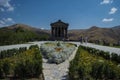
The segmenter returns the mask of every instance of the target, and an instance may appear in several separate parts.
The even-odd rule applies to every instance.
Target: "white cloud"
[[[14,23],[14,20],[11,18],[3,18],[3,21],[9,23]]]
[[[44,28],[40,28],[43,30],[44,30]]]
[[[99,4],[108,4],[113,3],[113,0],[104,0]]]
[[[114,20],[113,18],[105,18],[101,21],[106,22],[110,22]]]
[[[5,26],[12,23],[16,23],[15,22],[12,18],[2,18],[4,19],[0,20],[0,27],[3,26]]]
[[[116,12],[118,9],[114,7],[113,8],[112,7],[109,13],[109,14],[113,14],[116,13]]]
[[[10,21],[14,21],[12,20],[14,19],[10,18],[5,19],[9,22]]]
[[[0,24],[5,24],[5,22],[1,20],[0,19]]]
[[[4,9],[5,7],[7,11],[14,11],[14,8],[10,3],[11,0],[0,0],[0,6],[4,7]]]
[[[5,22],[2,20],[0,20],[0,27],[5,26]]]
[[[0,8],[0,11],[4,12],[5,10],[2,8]]]

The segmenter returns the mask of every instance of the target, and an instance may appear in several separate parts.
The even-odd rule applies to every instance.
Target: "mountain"
[[[20,24],[16,24],[9,26],[0,28],[0,45],[4,45],[13,44],[23,43],[31,41],[35,41],[46,40],[50,39],[50,30],[46,30],[40,29],[34,27],[28,26],[30,25]],[[100,42],[104,43],[102,42],[109,43],[116,43],[120,41],[120,25],[118,26],[117,26],[110,28],[103,28],[95,26],[93,26],[88,29],[76,29],[68,30],[68,36],[69,40],[72,40],[79,41],[81,36],[84,38],[87,37],[89,42],[93,42],[95,43]]]
[[[115,29],[120,29],[120,25],[117,26],[111,28]]]
[[[49,34],[50,36],[49,32],[48,34],[46,30],[39,29],[32,27],[28,25],[22,24],[16,24],[9,26],[0,28],[0,45],[5,45],[14,44],[23,43],[31,41],[45,40],[49,39]]]
[[[12,30],[16,30],[16,29],[20,28],[24,30],[32,31],[38,33],[39,34],[43,33],[44,34],[50,34],[46,32],[48,31],[46,30],[45,30],[33,27],[30,26],[25,24],[16,24],[6,27],[7,28]]]
[[[81,36],[84,37],[88,37],[88,40],[91,42],[101,41],[111,43],[118,43],[116,42],[120,41],[120,26],[116,26],[111,28],[102,28],[95,26],[90,27],[92,28],[81,30],[70,30],[68,33],[69,39],[72,40],[79,40]]]

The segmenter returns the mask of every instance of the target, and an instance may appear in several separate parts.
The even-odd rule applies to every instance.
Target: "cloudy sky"
[[[120,0],[0,0],[0,27],[5,26],[6,26],[18,23],[28,24],[29,25],[40,28],[50,29],[50,23],[55,22],[60,19],[65,22],[70,24],[69,28],[72,29],[83,29],[88,28],[92,26],[107,27],[111,27],[115,26],[120,25]]]

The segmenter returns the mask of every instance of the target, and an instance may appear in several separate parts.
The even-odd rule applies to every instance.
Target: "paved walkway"
[[[107,51],[111,53],[113,52],[119,54],[120,54],[120,48],[117,48],[105,46],[98,45],[90,43],[84,44],[86,43],[81,44],[78,42],[70,42],[78,45],[80,45],[87,46],[95,48],[100,50]],[[36,42],[29,42],[28,44],[24,44],[10,45],[4,46],[0,46],[0,51],[3,50],[12,49],[13,48],[26,47],[30,47],[28,46],[36,44],[40,46],[41,44],[47,42],[45,41],[40,41]]]
[[[89,47],[95,48],[100,50],[107,51],[111,53],[116,53],[120,55],[120,48],[111,47],[107,46],[98,45],[90,43],[85,43],[81,44],[80,42],[70,42],[78,45],[88,46]]]
[[[120,48],[117,48],[105,46],[98,45],[89,43],[85,44],[86,43],[80,45],[91,47],[94,48],[108,52],[112,53],[116,53],[120,55]]]

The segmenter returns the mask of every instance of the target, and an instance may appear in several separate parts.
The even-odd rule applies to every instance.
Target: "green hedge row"
[[[14,56],[2,59],[0,59],[0,78],[8,78],[9,76],[10,75],[12,76],[10,77],[17,79],[17,78],[22,79],[28,78],[39,77],[41,74],[42,76],[42,58],[41,53],[38,46],[36,46],[32,47],[34,46],[31,47],[27,50],[23,52],[21,52],[21,53]]]
[[[100,56],[108,60],[114,61],[115,62],[119,64],[120,62],[120,55],[116,53],[111,53],[111,54],[108,52],[107,52],[93,48],[89,47],[81,46],[82,48],[86,50],[90,53],[94,55]]]
[[[4,59],[5,58],[14,56],[18,54],[22,53],[27,50],[27,47],[19,47],[21,48],[16,48],[5,50],[0,51],[0,59]],[[39,48],[38,45],[32,45],[28,48],[30,49],[35,48]]]
[[[119,80],[120,78],[120,67],[113,62],[109,60],[107,60],[97,55],[94,55],[87,51],[87,50],[80,46],[78,49],[78,50],[74,59],[70,62],[69,73],[69,79],[72,80]]]
[[[0,52],[0,59],[5,59],[3,58],[11,57],[15,55],[19,54],[27,50],[27,47],[20,47],[19,49],[17,48],[12,49],[4,50]]]

